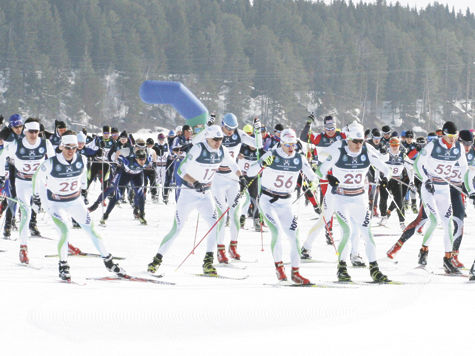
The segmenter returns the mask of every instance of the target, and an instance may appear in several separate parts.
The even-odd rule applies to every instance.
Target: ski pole
[[[199,212],[197,215],[197,219],[195,231],[194,240],[193,246],[195,246],[196,242],[197,233],[198,229],[199,219]],[[194,255],[194,250],[192,252]]]
[[[245,191],[260,174],[267,166],[263,165],[257,174],[256,177],[251,180],[247,185],[236,197],[232,206],[227,208],[210,228],[203,237],[199,240],[197,244],[195,244],[193,248],[190,252],[178,266],[175,270],[176,271],[180,268],[189,257],[192,254],[194,254],[194,251],[209,234],[215,227],[219,222],[227,213],[230,209],[235,207],[238,204],[239,200],[242,196]]]

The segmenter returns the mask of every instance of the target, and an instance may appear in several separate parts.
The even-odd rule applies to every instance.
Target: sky
[[[461,10],[464,14],[467,7],[470,7],[471,12],[475,12],[475,2],[472,0],[439,0],[438,3],[443,4],[448,4],[450,8],[454,7],[456,11]],[[399,0],[400,4],[404,6],[407,4],[411,7],[425,8],[429,4],[436,2],[433,0]],[[387,0],[388,4],[392,3],[395,4],[397,0]],[[364,0],[364,2],[376,2],[376,0]],[[325,2],[331,3],[333,0],[325,0]],[[359,0],[354,0],[355,3],[359,2]]]

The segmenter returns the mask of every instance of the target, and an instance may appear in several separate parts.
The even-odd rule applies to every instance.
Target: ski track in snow
[[[406,354],[429,355],[447,354],[472,355],[475,284],[469,284],[465,278],[439,276],[415,269],[422,236],[417,234],[405,244],[397,256],[398,265],[385,258],[385,252],[397,240],[398,236],[375,236],[380,267],[391,279],[414,284],[398,285],[350,285],[346,288],[275,288],[263,284],[276,282],[270,247],[270,232],[263,233],[265,252],[261,252],[261,234],[253,231],[251,218],[240,233],[238,249],[244,260],[258,260],[243,270],[216,267],[223,275],[238,276],[250,274],[247,280],[229,280],[195,277],[192,273],[200,273],[205,250],[203,242],[176,273],[176,268],[193,247],[197,212],[192,212],[183,231],[165,257],[159,273],[165,275],[161,280],[175,282],[175,286],[125,281],[92,281],[85,278],[112,275],[105,268],[100,258],[69,257],[73,280],[88,283],[84,286],[57,283],[57,258],[43,258],[45,254],[57,253],[56,240],[29,239],[30,264],[41,269],[24,268],[18,264],[18,241],[0,240],[0,270],[0,333],[2,341],[2,355],[138,355],[154,353],[165,355],[253,355],[264,353],[271,355],[341,355],[349,351],[353,355],[399,355]],[[91,215],[111,254],[127,258],[119,263],[132,276],[147,277],[146,267],[156,252],[161,240],[171,227],[175,205],[152,204],[149,196],[146,208],[147,227],[132,219],[132,208],[128,205],[116,206],[107,222],[107,227],[98,227],[101,207]],[[323,234],[312,248],[312,258],[328,262],[301,264],[301,274],[315,283],[329,284],[336,279],[336,256],[333,247],[326,245]],[[459,259],[469,268],[475,256],[475,243],[470,232],[475,225],[473,205],[468,204],[468,216]],[[442,230],[437,228],[429,249],[428,268],[441,273],[443,251]],[[309,229],[315,222],[315,213],[300,200],[293,206],[299,217],[300,242],[303,242]],[[81,230],[71,229],[70,242],[85,252],[97,252],[88,236]],[[41,212],[38,218],[39,229],[45,236],[57,238],[57,234],[48,216]],[[399,232],[399,224],[395,215],[389,222],[389,227],[373,227],[373,233],[390,234]],[[348,268],[354,281],[371,281],[368,268]],[[207,230],[206,224],[200,219],[197,237],[198,242]],[[288,242],[284,236],[284,261],[290,261]],[[96,182],[88,197],[92,202],[99,192]],[[334,236],[339,240],[340,230],[335,225]],[[364,245],[361,241],[360,254],[364,256]],[[409,212],[406,223],[415,217]],[[290,266],[286,265],[287,274],[290,278]],[[226,246],[230,242],[227,231]]]

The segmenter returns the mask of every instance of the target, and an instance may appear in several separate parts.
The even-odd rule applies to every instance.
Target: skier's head
[[[61,137],[61,142],[59,147],[62,152],[63,157],[68,161],[70,161],[73,157],[77,150],[78,146],[78,140],[76,132],[75,132],[71,130],[66,130]]]
[[[461,130],[459,133],[459,139],[463,145],[465,149],[466,152],[468,152],[472,146],[474,142],[474,137],[472,132],[468,130]]]
[[[117,140],[120,134],[118,128],[114,127],[112,127],[111,130],[111,135],[114,140]]]
[[[28,118],[25,122],[24,127],[24,131],[23,131],[27,140],[30,144],[35,144],[37,141],[40,130],[40,124],[39,119],[33,118]]]
[[[280,138],[283,130],[284,130],[284,126],[281,124],[279,123],[274,126],[274,136],[276,136]]]
[[[389,143],[390,146],[393,150],[394,151],[398,150],[400,146],[400,139],[396,136],[390,138]]]
[[[243,128],[243,130],[246,134],[251,135],[253,134],[253,126],[250,124],[246,124]]]
[[[221,124],[222,128],[223,131],[226,136],[231,136],[237,128],[238,126],[238,121],[236,116],[232,113],[226,113],[223,117]]]
[[[147,147],[149,148],[153,147],[153,146],[155,143],[153,139],[154,138],[147,138],[146,143]]]
[[[164,142],[166,137],[165,137],[164,133],[160,132],[157,136],[157,138],[160,144],[164,144],[162,143]]]
[[[371,132],[371,136],[374,143],[377,145],[380,143],[381,139],[381,133],[379,129],[377,128],[373,128]]]
[[[22,127],[24,122],[22,116],[19,114],[14,114],[10,116],[9,120],[9,124],[11,128],[15,128]]]
[[[362,125],[356,121],[353,121],[351,124],[347,125],[346,129],[347,141],[350,151],[355,153],[360,151],[364,142],[364,129]]]
[[[330,115],[326,116],[325,116],[323,120],[324,128],[326,135],[332,137],[336,134],[336,126],[334,118]]]
[[[386,125],[385,124],[382,128],[383,137],[386,139],[389,139],[392,131],[390,127],[391,126]]]
[[[186,139],[190,139],[191,138],[193,133],[192,129],[190,125],[184,125],[182,128],[182,130],[183,134]]]
[[[77,132],[78,148],[79,150],[83,148],[85,146],[86,142],[86,136],[83,132],[79,132],[78,134]]]
[[[294,130],[290,128],[286,129],[284,129],[281,133],[280,140],[280,144],[284,152],[288,154],[289,155],[293,154],[296,148],[297,142],[297,136]]]
[[[102,131],[104,140],[105,139],[109,139],[109,138],[111,134],[111,127],[108,125],[104,125]]]
[[[452,144],[457,140],[458,136],[458,131],[456,125],[452,121],[449,121],[445,122],[442,128],[443,136],[444,140],[449,144]]]
[[[405,134],[405,139],[408,144],[412,143],[412,142],[414,138],[414,132],[411,130],[407,130]]]
[[[222,142],[224,136],[222,128],[217,125],[211,125],[206,128],[205,137],[206,140],[208,145],[209,146],[214,149],[218,149],[221,146]]]
[[[145,149],[137,149],[134,154],[135,156],[136,161],[142,166],[146,163],[147,155]]]

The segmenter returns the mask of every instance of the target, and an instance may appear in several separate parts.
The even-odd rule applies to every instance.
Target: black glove
[[[207,123],[207,126],[211,126],[214,125],[216,119],[216,115],[213,113],[212,112],[209,116]]]
[[[340,182],[339,181],[336,177],[330,174],[327,174],[327,179],[331,187],[332,186],[334,188],[338,186]]]
[[[105,142],[102,140],[100,140],[100,145],[99,143],[100,147],[100,148],[104,148],[105,146]]]
[[[41,201],[39,195],[35,194],[37,195],[33,195],[32,200],[32,205],[31,207],[34,212],[38,214],[41,208]]]
[[[428,192],[432,194],[434,194],[435,190],[433,182],[429,179],[425,181],[424,185]]]
[[[102,156],[103,152],[102,148],[100,148],[96,151],[95,155],[98,156]]]
[[[0,113],[0,125],[2,125],[4,120],[3,114],[2,116]]]
[[[204,192],[205,190],[205,184],[203,183],[198,182],[200,181],[195,181],[193,185],[194,189],[198,192]]]
[[[383,154],[383,155],[387,153],[387,148],[386,146],[382,146],[380,149],[380,153]]]
[[[312,123],[315,122],[315,117],[314,113],[310,113],[312,114],[308,115],[307,120],[308,123]]]
[[[246,178],[244,176],[240,176],[239,179],[240,188],[240,192],[243,192],[246,188],[248,183],[247,182]]]
[[[387,188],[388,184],[388,180],[384,175],[380,180],[380,186],[383,188]]]
[[[0,177],[0,189],[3,189],[5,184],[5,177]]]
[[[472,202],[475,207],[475,194],[471,194],[469,197],[472,201]]]

